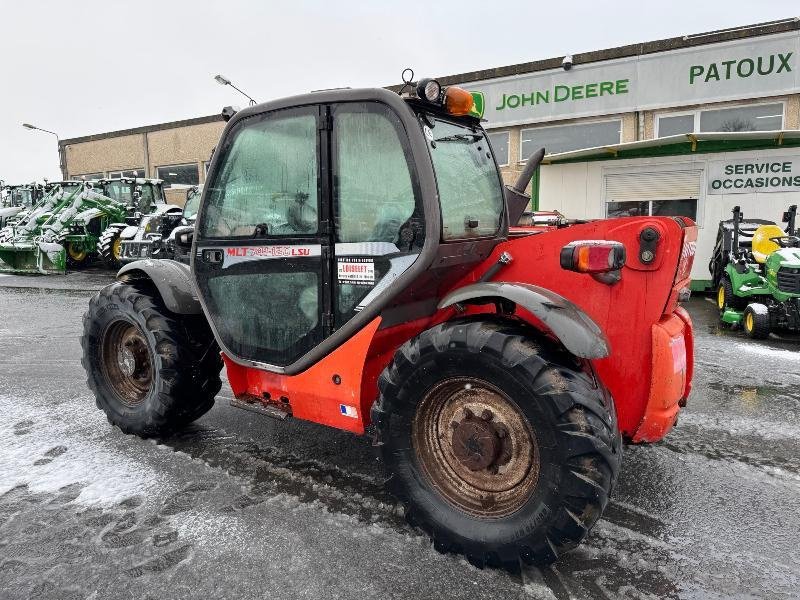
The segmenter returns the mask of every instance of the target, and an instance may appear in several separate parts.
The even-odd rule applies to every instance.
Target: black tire
[[[110,269],[117,270],[121,267],[120,257],[115,253],[116,243],[120,236],[122,231],[122,227],[110,226],[104,230],[98,241],[97,248],[98,253],[104,265]]]
[[[110,422],[126,433],[147,437],[167,434],[183,427],[205,414],[213,405],[215,397],[221,387],[220,373],[222,363],[216,343],[204,317],[175,315],[165,308],[157,292],[143,284],[134,285],[116,282],[100,290],[90,301],[89,307],[83,318],[84,331],[80,341],[83,351],[82,363],[87,375],[87,385],[96,397],[97,406],[105,412]],[[129,349],[133,364],[131,376],[124,376],[122,360],[108,360],[124,355],[122,344],[114,344],[120,330],[139,344]],[[146,370],[148,377],[141,375]]]
[[[742,320],[742,327],[749,337],[756,339],[764,339],[768,337],[770,332],[770,319],[768,309],[766,305],[758,303],[751,303],[745,308]]]
[[[727,276],[723,276],[717,288],[717,306],[721,316],[727,308],[739,311],[743,310],[747,305],[747,299],[734,294],[732,283]],[[722,306],[720,306],[720,298],[722,298]]]
[[[66,260],[65,264],[68,269],[78,270],[86,267],[90,265],[92,261],[90,253],[82,249],[79,243],[65,242],[61,242],[64,247]]]
[[[587,368],[523,323],[504,320],[488,320],[484,317],[450,321],[426,331],[402,346],[379,378],[380,396],[371,411],[377,440],[388,477],[387,488],[404,503],[408,520],[428,532],[438,551],[464,554],[471,563],[481,568],[486,565],[518,570],[520,563],[545,564],[555,561],[560,554],[578,545],[604,511],[617,476],[621,460],[621,441],[612,399]],[[539,462],[536,483],[515,513],[485,519],[454,506],[432,483],[411,438],[421,403],[444,381],[464,376],[486,381],[517,405],[535,436]]]

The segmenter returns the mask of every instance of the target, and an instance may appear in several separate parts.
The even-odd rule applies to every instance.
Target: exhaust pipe
[[[509,218],[509,224],[513,226],[517,224],[525,211],[531,198],[525,191],[531,180],[535,172],[539,167],[545,155],[545,149],[541,148],[528,159],[522,171],[517,180],[513,185],[505,187],[505,195]]]

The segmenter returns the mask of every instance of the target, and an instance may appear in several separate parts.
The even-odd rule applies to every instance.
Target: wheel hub
[[[153,371],[149,348],[145,336],[139,328],[131,323],[123,321],[117,321],[106,330],[103,340],[103,362],[102,366],[110,385],[121,401],[128,406],[134,406],[142,402],[148,394],[153,383]]]
[[[539,447],[532,429],[517,404],[496,387],[484,381],[469,377],[459,377],[443,381],[431,388],[421,401],[412,424],[412,442],[423,471],[437,491],[454,506],[470,514],[483,518],[496,518],[511,514],[522,506],[535,489],[539,476]]]
[[[120,368],[125,375],[131,377],[135,371],[136,363],[134,355],[129,348],[124,347],[120,349],[118,360]]]
[[[506,464],[510,461],[512,454],[512,442],[505,425],[491,421],[494,415],[489,409],[484,409],[480,417],[476,417],[469,408],[464,408],[464,420],[452,422],[451,426],[454,430],[452,438],[453,453],[460,462],[471,471],[488,470],[496,474],[501,466]]]

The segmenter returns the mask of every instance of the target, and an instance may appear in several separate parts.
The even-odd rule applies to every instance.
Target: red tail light
[[[696,251],[696,241],[685,239],[689,236],[685,236],[681,251],[681,254],[674,282],[677,283],[682,281],[690,277]]]
[[[584,273],[605,273],[619,270],[625,265],[626,253],[624,245],[618,242],[599,240],[579,240],[571,243],[563,247],[560,254],[560,264],[563,269]]]

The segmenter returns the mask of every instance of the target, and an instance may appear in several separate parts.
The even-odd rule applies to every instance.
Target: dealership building
[[[789,204],[800,203],[800,18],[679,37],[438,78],[445,85],[458,84],[482,96],[486,128],[505,179],[512,182],[530,155],[543,146],[547,152],[545,163],[532,184],[534,208],[560,211],[570,218],[597,218],[619,215],[685,215],[694,218],[701,227],[693,277],[699,281],[708,280],[707,265],[719,220],[728,218],[733,205],[741,205],[746,216],[777,220]],[[60,141],[65,178],[125,175],[133,172],[166,180],[173,202],[184,197],[180,188],[202,182],[210,154],[224,126],[221,116],[210,116]]]

